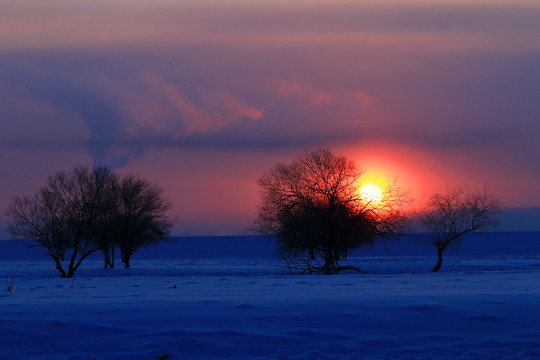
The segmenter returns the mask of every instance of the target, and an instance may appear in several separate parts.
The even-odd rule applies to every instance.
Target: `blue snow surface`
[[[101,253],[85,261],[73,279],[61,279],[53,263],[40,248],[25,249],[23,242],[0,241],[0,279],[5,283],[0,293],[0,359],[68,360],[147,360],[151,359],[230,360],[449,360],[489,359],[493,360],[540,359],[540,232],[490,233],[470,234],[463,239],[459,258],[449,252],[441,270],[435,274],[430,271],[436,260],[435,250],[417,234],[399,242],[380,243],[354,252],[346,263],[362,268],[362,272],[344,272],[337,276],[312,275],[294,276],[287,272],[281,259],[275,257],[276,241],[272,238],[256,236],[228,237],[189,237],[173,239],[136,252],[130,269],[122,268],[117,251],[117,267],[105,270]]]

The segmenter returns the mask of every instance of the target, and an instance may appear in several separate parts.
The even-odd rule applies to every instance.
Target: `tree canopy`
[[[337,273],[346,268],[339,265],[339,260],[346,258],[347,250],[371,244],[379,237],[398,233],[407,222],[401,207],[407,203],[407,195],[399,189],[395,182],[385,189],[382,202],[378,205],[361,198],[358,187],[364,172],[352,161],[341,155],[336,155],[326,148],[310,152],[306,152],[288,164],[278,163],[264,174],[258,181],[261,191],[261,200],[258,210],[258,217],[255,227],[259,232],[276,236],[280,245],[280,249],[285,256],[290,267],[298,268],[303,272],[321,272],[327,274]],[[324,261],[323,266],[313,266],[311,261],[318,257]]]
[[[110,169],[105,167],[90,168],[79,165],[70,172],[60,171],[48,177],[46,186],[33,196],[16,196],[11,199],[5,214],[9,217],[8,232],[15,238],[33,240],[35,246],[44,247],[53,260],[62,277],[72,277],[83,261],[93,253],[100,250],[107,254],[110,248],[116,245],[121,247],[122,255],[126,254],[127,265],[132,254],[140,247],[146,244],[153,243],[166,237],[171,224],[166,215],[170,205],[163,197],[162,190],[156,185],[133,176],[127,176],[122,179]]]
[[[462,236],[468,233],[480,231],[496,227],[499,222],[499,211],[502,205],[501,201],[495,198],[494,194],[485,187],[480,191],[467,189],[463,186],[457,186],[447,189],[445,193],[436,193],[432,195],[420,217],[423,224],[429,235],[429,241],[437,248],[438,260],[432,271],[436,272],[441,268],[443,261],[443,255],[450,246],[455,246],[459,247]]]

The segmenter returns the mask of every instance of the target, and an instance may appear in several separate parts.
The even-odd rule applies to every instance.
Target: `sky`
[[[81,164],[111,166],[120,173],[138,174],[159,184],[172,202],[173,235],[221,235],[249,233],[249,224],[254,220],[259,199],[257,179],[277,162],[287,162],[307,150],[326,148],[353,159],[366,173],[397,177],[420,209],[431,194],[461,183],[474,188],[486,185],[508,206],[522,211],[513,220],[539,225],[540,135],[540,2],[535,0],[499,1],[495,0],[385,1],[342,0],[248,1],[98,0],[0,1],[0,208],[5,209],[11,196],[36,193],[52,173]]]

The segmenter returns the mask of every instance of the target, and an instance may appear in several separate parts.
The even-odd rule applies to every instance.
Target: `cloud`
[[[373,97],[368,94],[364,92],[359,90],[356,90],[352,92],[352,98],[358,102],[359,106],[364,107],[368,106],[374,102],[375,100]]]
[[[334,98],[330,93],[320,90],[311,94],[311,104],[318,106],[326,105],[330,105],[334,103]]]
[[[146,70],[136,77],[134,81],[127,83],[117,83],[107,82],[101,85],[102,89],[107,89],[116,100],[119,116],[115,119],[117,124],[115,135],[108,147],[105,156],[94,159],[107,164],[116,167],[124,166],[132,160],[143,156],[152,148],[168,147],[175,143],[186,141],[190,136],[205,136],[217,133],[222,129],[239,124],[246,120],[257,120],[263,117],[265,110],[248,104],[237,96],[228,92],[215,90],[203,90],[199,92],[188,92],[164,76]]]
[[[22,70],[15,66],[7,66],[0,71],[0,76],[4,81],[4,85],[12,91],[12,96],[19,97],[18,106],[32,107],[40,111],[42,116],[30,120],[38,123],[34,129],[28,129],[25,133],[21,132],[20,136],[24,137],[30,134],[50,143],[63,143],[58,138],[60,133],[66,146],[75,139],[80,140],[80,134],[66,135],[66,129],[72,129],[73,125],[61,128],[54,127],[57,121],[52,117],[64,118],[69,115],[73,124],[83,122],[90,134],[84,133],[90,153],[96,164],[105,164],[109,150],[122,131],[118,127],[121,116],[114,101],[104,89],[99,88],[83,77],[74,77],[67,73],[58,73],[51,69],[42,71],[31,68]]]
[[[206,90],[199,94],[189,94],[195,98],[191,100],[180,86],[174,84],[165,77],[151,72],[145,72],[139,76],[137,83],[127,86],[123,85],[119,87],[117,95],[119,99],[120,107],[126,114],[122,123],[124,128],[130,136],[153,136],[169,138],[173,140],[178,140],[196,134],[212,134],[223,128],[237,124],[246,119],[257,120],[263,116],[264,110],[250,105],[231,93],[212,90]]]
[[[276,91],[279,95],[285,98],[291,98],[304,105],[313,106],[318,106],[331,105],[334,101],[334,96],[328,92],[324,90],[308,84],[300,82],[299,80],[291,80],[287,81],[280,81],[275,85]]]
[[[31,116],[35,118],[37,113],[42,114],[41,119],[47,119],[47,123],[39,122],[34,126],[27,125],[27,135],[18,127],[18,135],[9,140],[13,145],[30,139],[36,144],[54,140],[54,146],[71,148],[73,141],[85,142],[95,165],[124,166],[132,160],[145,155],[152,148],[169,146],[176,142],[182,142],[192,136],[205,136],[218,133],[222,129],[240,124],[245,121],[261,119],[264,115],[264,109],[249,104],[234,94],[223,90],[207,89],[187,91],[164,76],[149,71],[143,72],[129,80],[125,78],[114,79],[103,77],[94,78],[77,69],[79,76],[75,76],[68,71],[59,71],[51,69],[44,71],[28,68],[23,71],[9,66],[0,70],[0,75],[5,81],[3,86],[13,100],[8,122],[16,121],[17,112],[24,116],[22,109],[33,109]],[[72,125],[59,129],[53,128],[54,117],[65,119],[71,118]],[[74,135],[75,124],[84,124],[87,130]],[[24,123],[37,120],[24,119]]]
[[[279,81],[274,86],[275,90],[281,97],[294,99],[299,103],[303,105],[319,107],[337,105],[341,106],[346,105],[353,106],[366,107],[370,105],[375,101],[374,97],[363,91],[359,90],[350,90],[341,88],[335,91],[331,91],[317,87],[308,83],[297,80],[291,80],[287,81]]]
[[[222,44],[259,48],[263,46],[276,48],[309,47],[352,49],[356,44],[376,50],[386,46],[409,51],[414,48],[460,49],[464,51],[474,51],[480,48],[526,50],[536,41],[539,28],[538,16],[539,4],[534,0],[520,0],[511,2],[478,0],[466,1],[405,1],[394,0],[382,2],[364,1],[284,1],[265,1],[233,3],[220,1],[184,2],[172,2],[168,0],[130,2],[115,0],[105,2],[84,0],[77,1],[57,0],[52,7],[50,2],[38,2],[30,0],[20,0],[3,4],[0,13],[0,49],[18,50],[83,49],[124,49],[150,46],[154,48],[167,49],[172,45],[205,44],[209,45]]]
[[[255,120],[262,118],[264,114],[264,110],[249,105],[236,96],[232,94],[224,92],[206,92],[203,97],[209,105],[213,106],[227,114],[227,121],[225,125],[230,124],[238,123],[242,118],[246,117]]]

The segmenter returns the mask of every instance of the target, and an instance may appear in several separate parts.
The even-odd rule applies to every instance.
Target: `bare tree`
[[[359,181],[363,173],[354,162],[341,155],[335,155],[326,148],[302,154],[290,164],[278,163],[261,177],[258,181],[261,188],[261,199],[255,229],[262,233],[276,236],[289,269],[303,273],[314,273],[335,274],[347,269],[360,270],[350,266],[340,266],[339,261],[345,258],[348,250],[365,245],[370,245],[379,237],[390,234],[397,234],[406,222],[406,218],[399,208],[407,202],[405,194],[396,186],[387,188],[386,197],[378,207],[360,198],[358,190]],[[323,262],[322,266],[316,265],[311,261],[319,257]]]
[[[166,214],[172,204],[163,197],[163,190],[155,184],[140,178],[134,175],[127,175],[120,181],[118,204],[114,218],[114,225],[115,243],[118,245],[125,268],[129,268],[132,255],[140,248],[144,246],[154,244],[164,239],[168,236],[170,228],[172,224]]]
[[[43,188],[33,197],[15,197],[10,200],[6,214],[12,220],[8,225],[8,232],[16,238],[35,240],[37,246],[44,247],[55,262],[56,268],[63,278],[71,278],[86,257],[99,250],[99,246],[95,239],[94,227],[101,214],[110,212],[114,204],[111,188],[116,180],[115,175],[107,168],[98,168],[91,170],[87,167],[79,166],[69,173],[62,171],[48,177],[47,185]],[[68,261],[66,270],[64,260]]]
[[[423,224],[429,233],[429,240],[437,249],[438,260],[432,271],[436,272],[441,268],[443,261],[443,256],[449,247],[454,246],[459,248],[462,236],[468,233],[485,230],[496,227],[499,222],[499,211],[501,207],[501,203],[486,187],[481,191],[472,191],[467,189],[462,186],[457,186],[449,189],[444,194],[436,193],[431,196],[426,208],[422,213],[420,217]]]
[[[114,247],[119,246],[124,266],[129,269],[131,256],[142,246],[155,243],[167,237],[171,224],[165,212],[170,208],[170,204],[163,196],[163,191],[156,185],[132,175],[121,178],[105,166],[92,169],[80,166],[68,173],[62,170],[47,178],[47,185],[33,197],[23,196],[11,198],[6,214],[12,220],[8,225],[8,232],[15,238],[35,240],[35,245],[45,248],[53,260],[62,277],[71,278],[84,260],[98,250],[104,253],[106,267],[114,267]]]

